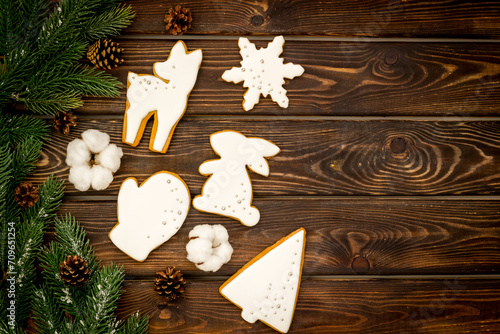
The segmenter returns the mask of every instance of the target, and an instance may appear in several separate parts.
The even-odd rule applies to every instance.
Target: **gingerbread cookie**
[[[260,218],[259,210],[252,206],[252,185],[246,167],[259,174],[265,176],[269,176],[269,166],[266,158],[274,156],[280,152],[279,147],[264,139],[247,137],[236,131],[227,130],[211,134],[210,142],[213,149],[221,158],[217,160],[206,161],[200,165],[199,171],[203,176],[212,174],[203,187],[201,196],[194,197],[193,205],[197,210],[226,216],[237,219],[246,226],[254,226],[259,222]]]
[[[111,241],[122,251],[139,262],[145,261],[150,252],[171,238],[179,230],[187,216],[190,206],[190,194],[187,186],[179,176],[171,172],[161,171],[150,177],[139,186],[136,178],[128,178],[122,183],[118,196],[117,208],[118,214],[118,223],[109,234]]]
[[[242,318],[249,323],[254,323],[257,319],[280,332],[285,333],[289,330],[293,317],[300,284],[305,244],[305,230],[301,228],[266,249],[244,266],[221,286],[219,290],[224,297],[242,309]]]
[[[289,101],[286,95],[286,90],[281,86],[285,83],[284,78],[292,79],[303,74],[304,70],[302,66],[291,63],[284,64],[284,59],[278,57],[283,51],[284,40],[283,36],[276,36],[273,41],[268,44],[267,48],[256,49],[255,45],[246,38],[242,37],[239,38],[238,44],[242,58],[241,67],[234,67],[230,70],[226,70],[222,76],[223,80],[236,83],[243,81],[243,87],[249,88],[244,95],[243,107],[245,111],[251,110],[258,102],[261,94],[266,98],[269,94],[273,101],[277,103],[280,107],[287,108]]]
[[[154,63],[154,75],[141,75],[129,71],[127,87],[127,99],[123,130],[122,141],[134,147],[138,145],[143,135],[147,121],[153,114],[155,117],[150,142],[149,149],[155,152],[166,153],[175,128],[186,110],[189,95],[195,84],[202,59],[202,53],[200,49],[188,53],[186,46],[182,41],[178,41],[173,47],[167,61]]]

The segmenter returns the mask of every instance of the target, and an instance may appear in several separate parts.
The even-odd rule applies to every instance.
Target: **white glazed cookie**
[[[118,196],[117,208],[118,214],[118,223],[109,234],[111,241],[122,251],[139,262],[145,261],[150,252],[171,238],[179,230],[186,218],[190,205],[190,194],[187,186],[179,176],[173,173],[162,171],[151,176],[139,186],[135,178],[128,178],[122,183]]]
[[[155,152],[165,153],[167,149],[176,126],[186,110],[189,95],[195,84],[202,59],[202,51],[198,50],[188,53],[185,44],[179,40],[173,47],[167,61],[154,63],[154,70],[155,76],[149,75],[142,75],[131,72],[128,75],[126,111],[123,126],[123,134],[122,141],[134,147],[138,145],[142,137],[148,119],[154,114],[155,118],[150,141],[149,149]]]
[[[223,80],[230,82],[238,83],[244,80],[243,87],[249,88],[244,95],[243,107],[245,111],[251,110],[258,102],[261,94],[266,98],[269,94],[273,101],[277,103],[280,107],[287,108],[289,100],[286,95],[286,90],[281,86],[285,83],[284,78],[292,79],[303,74],[304,70],[302,66],[291,63],[284,64],[284,59],[279,57],[283,50],[284,39],[283,36],[276,36],[273,41],[268,44],[267,48],[256,49],[255,45],[246,38],[242,37],[239,38],[238,44],[242,58],[241,67],[234,67],[230,70],[226,70],[222,76]]]
[[[217,160],[206,161],[200,165],[199,172],[204,175],[212,174],[203,187],[201,195],[194,198],[193,207],[200,211],[213,213],[237,219],[246,226],[254,226],[259,222],[260,216],[259,210],[252,206],[252,185],[246,167],[259,174],[269,176],[269,166],[266,158],[274,156],[280,152],[279,147],[264,139],[247,137],[237,131],[226,130],[210,135],[210,142],[213,149],[221,158]]]
[[[242,318],[249,323],[254,323],[257,319],[280,332],[285,333],[289,330],[292,321],[301,280],[303,257],[305,246],[305,230],[300,228],[264,251],[244,266],[221,286],[219,290],[224,297],[242,309]]]
[[[233,249],[228,240],[229,236],[227,230],[221,225],[212,225],[204,224],[195,226],[189,233],[189,240],[190,240],[186,246],[187,254],[188,252],[187,259],[195,264],[198,269],[205,271],[210,271],[215,272],[221,268],[221,266],[229,261],[233,252]]]

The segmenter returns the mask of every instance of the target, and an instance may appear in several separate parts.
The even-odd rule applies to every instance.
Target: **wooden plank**
[[[289,333],[361,333],[365,334],[384,333],[437,333],[441,334],[498,332],[500,325],[500,281],[481,279],[452,279],[425,279],[409,280],[405,279],[339,280],[303,280],[299,294],[295,314]],[[125,292],[120,300],[118,312],[120,317],[131,314],[137,310],[150,315],[149,333],[233,333],[238,332],[277,333],[259,321],[253,324],[245,322],[240,316],[241,310],[218,294],[218,288],[225,281],[189,281],[183,298],[165,305],[153,290],[153,281],[149,281],[127,281],[124,285]]]
[[[283,55],[286,61],[303,65],[306,73],[284,85],[291,102],[286,110],[281,108],[269,98],[262,98],[258,105],[248,113],[241,106],[246,87],[222,81],[221,76],[224,70],[239,66],[241,60],[236,40],[186,40],[189,49],[202,48],[204,57],[197,81],[190,97],[186,115],[208,115],[219,114],[280,116],[285,115],[381,116],[392,115],[445,116],[496,115],[500,114],[500,50],[497,43],[372,43],[289,41],[285,43]],[[125,84],[128,71],[152,74],[152,63],[166,60],[174,41],[158,40],[124,40],[119,43],[125,50],[124,57],[125,63],[111,73]],[[119,99],[87,99],[84,106],[78,111],[83,114],[106,114],[123,115],[125,110],[126,92],[124,88]],[[269,41],[254,41],[258,47],[265,47]]]
[[[295,35],[312,35],[350,37],[354,36],[387,37],[465,37],[496,38],[500,37],[500,27],[498,19],[500,15],[500,4],[496,1],[478,1],[470,2],[441,0],[429,2],[371,0],[354,2],[337,0],[325,1],[292,0],[284,1],[225,0],[221,1],[191,0],[182,4],[192,9],[193,20],[192,27],[189,31],[190,34],[245,35],[276,35],[280,34]],[[125,32],[131,33],[152,34],[165,34],[164,14],[180,2],[169,0],[135,0],[129,2],[137,12],[134,22]]]
[[[59,214],[70,213],[80,221],[102,261],[123,264],[128,275],[152,277],[155,272],[168,265],[179,267],[189,276],[230,275],[263,250],[291,232],[301,227],[306,228],[307,236],[304,270],[304,275],[351,275],[360,274],[383,275],[420,274],[483,274],[500,273],[500,207],[498,201],[462,201],[367,199],[277,199],[255,200],[254,205],[261,211],[261,221],[255,227],[249,228],[232,219],[200,212],[192,208],[185,223],[176,235],[167,242],[152,252],[145,262],[140,263],[130,258],[115,247],[108,238],[108,233],[117,222],[116,201],[64,201]],[[185,248],[190,230],[198,224],[221,224],[227,228],[234,251],[231,261],[215,273],[207,273],[199,270],[187,260]]]
[[[500,123],[495,121],[438,122],[428,121],[363,121],[297,120],[214,118],[194,118],[184,117],[174,133],[167,155],[150,152],[148,148],[150,125],[138,147],[121,144],[122,119],[79,119],[77,128],[68,136],[54,135],[43,151],[39,166],[31,180],[39,183],[53,172],[59,178],[67,179],[68,169],[65,163],[66,147],[69,141],[80,136],[81,131],[94,127],[110,134],[113,142],[125,149],[121,167],[107,191],[79,193],[69,182],[65,194],[116,194],[122,181],[131,175],[141,182],[157,171],[168,170],[179,174],[187,183],[192,194],[200,194],[202,186],[207,179],[198,173],[198,166],[204,161],[217,158],[209,143],[209,135],[217,131],[228,129],[239,131],[248,136],[256,136],[270,140],[281,148],[281,153],[270,159],[270,176],[266,178],[251,172],[255,196],[288,195],[429,195],[498,194],[500,190]]]

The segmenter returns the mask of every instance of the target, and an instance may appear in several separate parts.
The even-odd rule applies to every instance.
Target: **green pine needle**
[[[118,333],[123,334],[139,334],[146,333],[148,328],[148,316],[141,317],[139,312],[136,312],[128,317],[124,323],[122,325],[118,331]]]
[[[77,108],[83,104],[81,96],[119,97],[119,89],[122,85],[118,80],[103,71],[83,66],[79,61],[85,54],[89,42],[102,38],[118,35],[120,31],[129,25],[135,15],[130,6],[121,6],[118,0],[107,1],[95,0],[61,0],[48,15],[48,0],[17,0],[5,1],[1,0],[0,5],[0,53],[5,56],[0,68],[0,113],[11,100],[26,104],[26,108],[35,113],[53,115],[60,111]]]
[[[86,29],[84,29],[83,35],[84,39],[90,42],[112,36],[117,36],[121,30],[122,30],[132,23],[132,19],[136,15],[130,6],[116,6],[116,7],[97,16],[88,21]]]

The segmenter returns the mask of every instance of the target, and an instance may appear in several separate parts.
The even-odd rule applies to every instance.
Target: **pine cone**
[[[39,198],[38,194],[39,190],[37,187],[33,186],[33,184],[29,182],[21,182],[15,190],[14,194],[14,198],[17,203],[23,208],[28,207],[33,207],[36,202],[38,202]]]
[[[170,32],[171,34],[176,35],[181,35],[185,32],[191,27],[192,18],[190,8],[184,8],[180,5],[178,5],[174,8],[170,8],[169,13],[165,15],[166,30]]]
[[[53,126],[57,131],[57,132],[61,134],[68,135],[70,131],[70,127],[72,126],[76,126],[77,125],[76,121],[77,117],[73,115],[74,114],[70,111],[66,112],[59,112],[58,115],[54,116]]]
[[[100,39],[88,48],[87,57],[96,67],[110,70],[123,62],[121,55],[123,49],[118,48],[119,43],[113,41],[109,39]]]
[[[186,283],[180,270],[176,270],[175,267],[167,267],[165,272],[157,272],[156,277],[154,281],[154,290],[161,296],[165,296],[167,300],[174,300],[180,297],[184,292],[184,287]]]
[[[80,256],[76,255],[68,255],[66,260],[62,261],[60,267],[60,274],[61,278],[67,286],[79,287],[85,284],[89,278],[90,270],[87,261],[84,261]]]

